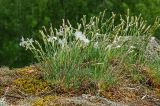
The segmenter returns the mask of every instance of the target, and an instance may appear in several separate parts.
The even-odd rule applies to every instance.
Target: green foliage
[[[112,11],[116,13],[120,13],[122,14],[126,13],[128,8],[130,8],[130,13],[136,15],[140,14],[141,13],[144,18],[148,20],[149,23],[152,23],[154,18],[158,16],[159,16],[160,12],[159,5],[160,5],[160,1],[158,0],[61,0],[64,2],[60,2],[60,0],[42,0],[41,1],[37,0],[14,0],[16,1],[8,0],[0,0],[0,47],[1,45],[0,54],[0,65],[6,65],[18,67],[29,64],[33,61],[32,57],[28,52],[27,54],[18,46],[17,42],[19,42],[19,38],[22,36],[28,37],[39,38],[39,34],[37,33],[41,26],[45,25],[45,26],[49,27],[50,23],[55,27],[59,26],[62,22],[62,18],[69,19],[73,26],[76,26],[76,23],[79,22],[79,21],[83,14],[90,16],[98,15],[99,11],[103,11],[104,9],[108,9],[108,16],[111,16],[110,12]],[[158,38],[159,32],[157,32],[156,35]]]
[[[44,29],[40,31],[42,42],[35,40],[26,38],[28,39],[21,38],[20,46],[24,47],[27,50],[31,51],[40,64],[43,71],[47,80],[53,84],[58,83],[62,85],[67,88],[79,88],[83,82],[87,80],[92,81],[99,87],[99,90],[105,90],[108,88],[118,80],[120,73],[125,73],[125,67],[126,63],[130,65],[133,64],[140,64],[144,65],[146,60],[144,55],[146,48],[148,40],[153,34],[160,25],[160,20],[158,17],[155,21],[153,25],[148,25],[146,21],[140,16],[130,16],[129,14],[125,16],[117,16],[113,12],[111,18],[106,18],[105,12],[99,14],[99,16],[92,16],[88,22],[86,16],[83,16],[82,22],[77,24],[77,28],[75,28],[71,25],[69,21],[67,23],[63,22],[62,26],[58,29],[52,27],[52,25],[48,31],[44,26]],[[118,44],[116,39],[120,39],[120,37],[128,36],[129,34],[132,39],[128,40],[121,44]],[[116,23],[117,20],[114,20],[119,17],[119,23]],[[134,70],[131,66],[130,70]],[[135,76],[139,74],[137,73]]]

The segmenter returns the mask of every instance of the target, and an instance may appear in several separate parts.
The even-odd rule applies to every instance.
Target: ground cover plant
[[[125,16],[117,15],[113,13],[110,18],[106,18],[105,12],[101,12],[98,17],[94,16],[88,19],[86,16],[83,16],[80,23],[77,23],[77,28],[72,27],[72,26],[68,20],[63,20],[62,26],[58,29],[52,27],[52,25],[48,31],[44,26],[42,30],[40,30],[41,40],[39,41],[27,38],[27,39],[22,38],[19,45],[32,52],[38,61],[39,67],[43,73],[44,79],[48,81],[52,86],[58,86],[63,87],[64,91],[71,90],[74,92],[81,90],[83,94],[84,93],[97,93],[105,91],[111,87],[119,85],[124,82],[125,79],[128,78],[135,83],[140,83],[157,86],[160,86],[159,73],[160,68],[158,64],[159,58],[151,61],[146,57],[145,53],[148,41],[151,37],[159,26],[160,22],[158,17],[152,25],[148,25],[146,21],[140,16],[130,16],[129,13]],[[124,39],[123,37],[128,38],[123,42],[119,42],[120,38]]]

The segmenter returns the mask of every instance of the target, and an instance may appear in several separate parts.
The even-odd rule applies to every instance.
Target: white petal
[[[82,40],[86,43],[87,43],[91,42],[87,39]]]
[[[83,35],[81,31],[76,31],[75,34],[75,36],[79,36]]]
[[[21,41],[23,42],[24,41],[24,37],[22,35]]]

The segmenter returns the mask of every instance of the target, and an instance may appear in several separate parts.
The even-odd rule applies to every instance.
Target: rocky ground
[[[71,91],[67,91],[62,88],[58,86],[52,86],[47,83],[43,78],[43,76],[40,70],[35,66],[31,66],[27,67],[18,69],[10,69],[6,67],[4,67],[0,68],[0,106],[159,106],[160,104],[160,88],[156,87],[156,88],[153,87],[148,85],[138,84],[131,82],[126,76],[126,80],[120,84],[102,92],[100,91],[92,91],[92,87],[95,87],[93,86],[83,86],[81,90],[75,91],[69,90]]]

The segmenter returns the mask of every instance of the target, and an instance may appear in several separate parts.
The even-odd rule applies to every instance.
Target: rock
[[[72,103],[76,105],[74,106],[80,106],[78,105],[87,106],[128,106],[128,105],[117,102],[111,101],[105,98],[98,96],[94,96],[87,94],[81,94],[83,95],[78,97],[74,97],[62,98],[64,99],[60,102],[68,103]]]
[[[154,38],[156,37],[151,37],[149,40],[148,44],[147,45],[145,54],[146,58],[153,59],[160,59],[160,44],[158,40],[159,39]]]
[[[83,94],[83,95],[71,97],[63,96],[64,97],[60,96],[47,96],[42,98],[38,97],[31,97],[24,99],[20,101],[18,102],[20,103],[16,102],[20,105],[17,106],[39,106],[40,104],[44,106],[130,106],[128,105],[117,102],[112,101],[102,97],[98,96],[94,96],[87,94]]]

